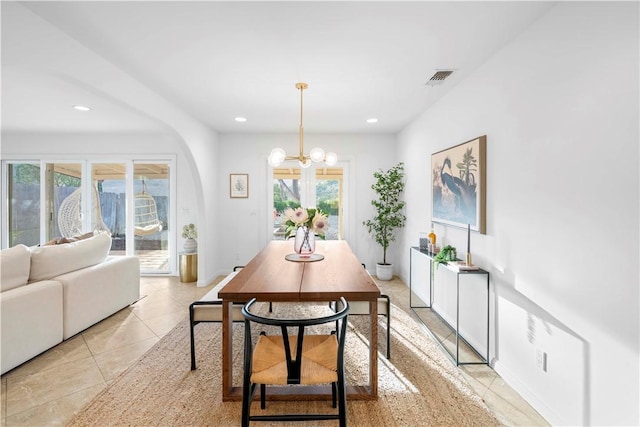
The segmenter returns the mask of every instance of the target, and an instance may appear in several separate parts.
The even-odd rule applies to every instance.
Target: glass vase
[[[312,230],[307,227],[298,227],[295,237],[294,242],[294,251],[303,258],[310,257],[310,255],[314,253],[315,249],[315,235]]]

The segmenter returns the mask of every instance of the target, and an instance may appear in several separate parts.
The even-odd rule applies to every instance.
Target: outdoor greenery
[[[395,240],[395,229],[403,227],[406,221],[406,217],[403,212],[406,203],[401,199],[405,184],[404,179],[404,166],[402,162],[385,172],[381,170],[374,172],[373,176],[377,181],[370,187],[377,193],[377,198],[372,200],[371,203],[374,207],[376,212],[375,216],[369,220],[363,221],[363,225],[367,228],[368,232],[374,236],[376,242],[382,246],[383,250],[383,260],[382,264],[387,265],[386,254],[389,244]]]
[[[274,208],[278,214],[282,214],[287,208],[295,209],[301,207],[298,180],[285,180],[279,179],[274,185],[273,189],[274,197]],[[339,183],[335,180],[322,180],[317,183],[316,187],[317,207],[322,211],[330,215],[338,215],[339,203],[337,195],[339,192]],[[286,181],[290,181],[289,185]]]
[[[27,164],[15,164],[13,168],[14,183],[27,184],[36,184],[40,183],[40,169],[39,165]],[[54,186],[59,187],[66,186],[79,187],[81,183],[81,179],[76,177],[56,172],[53,174]]]

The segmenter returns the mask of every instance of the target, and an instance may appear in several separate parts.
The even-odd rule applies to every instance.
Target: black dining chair
[[[228,275],[206,294],[200,300],[192,302],[189,306],[190,332],[191,370],[196,370],[196,365],[195,334],[194,329],[197,324],[207,322],[222,323],[223,319],[223,310],[222,301],[218,296],[218,292],[232,280],[244,266],[234,266],[233,272]],[[230,314],[233,322],[240,322],[244,321],[241,311],[243,303],[234,303]],[[272,302],[269,302],[269,311],[272,312]]]
[[[242,417],[242,427],[248,427],[251,421],[291,421],[338,420],[341,427],[346,426],[346,389],[344,367],[344,353],[349,305],[343,297],[337,302],[337,311],[321,317],[289,319],[272,316],[267,317],[251,312],[257,299],[253,298],[242,309],[245,320],[244,363]],[[250,415],[251,403],[258,383],[261,391],[261,409],[266,409],[266,385],[284,385],[291,384],[308,385],[331,384],[333,408],[338,408],[338,413],[307,413],[260,415]],[[269,335],[262,331],[254,344],[252,324],[272,326],[281,333]],[[339,327],[329,333],[308,332],[309,328],[316,325],[335,324]]]

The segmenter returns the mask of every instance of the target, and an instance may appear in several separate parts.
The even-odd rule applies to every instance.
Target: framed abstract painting
[[[486,224],[486,135],[474,139],[432,154],[431,159],[432,193],[432,220],[436,222],[466,228],[485,234]]]

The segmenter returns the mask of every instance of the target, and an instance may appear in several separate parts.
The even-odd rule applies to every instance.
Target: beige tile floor
[[[11,371],[1,377],[1,426],[48,426],[63,425],[79,410],[156,343],[178,323],[188,317],[188,304],[204,295],[213,285],[203,288],[196,287],[195,283],[180,283],[176,277],[143,277],[141,281],[141,295],[147,295],[134,305],[121,311]],[[468,381],[505,425],[522,426],[544,426],[549,424],[539,415],[488,366],[472,366],[460,369]],[[408,288],[397,279],[383,285],[394,301],[408,301]]]

